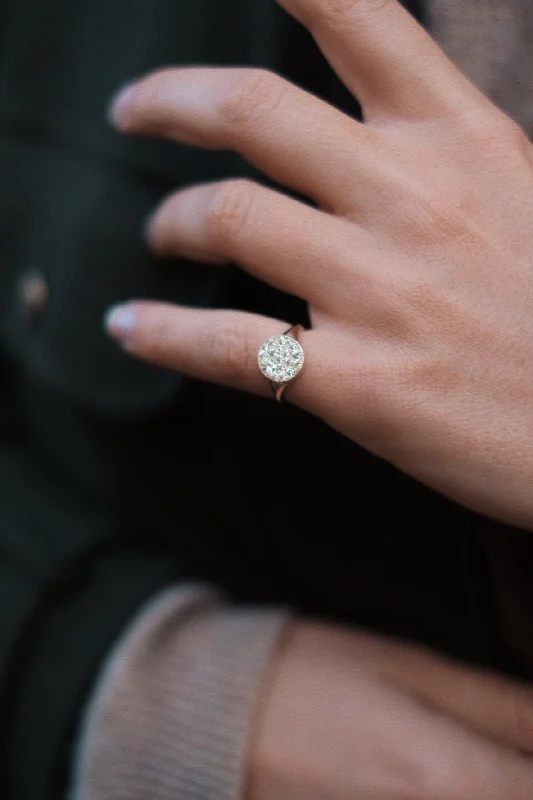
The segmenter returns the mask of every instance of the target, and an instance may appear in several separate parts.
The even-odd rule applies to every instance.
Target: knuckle
[[[229,92],[221,102],[219,112],[229,125],[240,128],[259,125],[266,118],[273,113],[283,100],[288,89],[288,84],[276,74],[264,69],[247,69],[242,70],[232,85]]]
[[[249,374],[250,348],[249,338],[244,327],[235,320],[230,319],[215,335],[212,342],[214,363],[218,365],[221,372],[231,384],[238,385],[244,383],[246,378]]]
[[[408,215],[408,225],[413,242],[427,246],[445,241],[462,241],[469,238],[474,232],[473,227],[478,203],[474,192],[459,182],[455,186],[452,181],[449,186],[438,187],[434,186],[430,191],[411,192],[405,207]]]
[[[221,247],[230,246],[241,236],[253,202],[254,186],[252,181],[245,179],[237,179],[223,182],[214,190],[213,197],[206,214],[206,223],[217,245]]]

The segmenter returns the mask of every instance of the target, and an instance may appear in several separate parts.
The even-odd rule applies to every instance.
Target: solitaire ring
[[[280,402],[287,385],[295,379],[302,370],[305,358],[303,350],[299,342],[299,336],[303,329],[302,325],[294,325],[282,334],[268,339],[260,348],[258,354],[258,363],[260,371],[269,382],[276,399]]]

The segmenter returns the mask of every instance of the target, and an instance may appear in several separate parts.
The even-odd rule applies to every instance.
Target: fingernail
[[[116,93],[111,102],[109,112],[109,120],[111,124],[120,129],[127,126],[131,115],[132,101],[135,93],[136,85],[135,81],[124,86]]]
[[[121,343],[126,343],[133,332],[135,328],[137,316],[137,310],[132,304],[119,304],[108,309],[104,317],[104,325],[110,335]]]

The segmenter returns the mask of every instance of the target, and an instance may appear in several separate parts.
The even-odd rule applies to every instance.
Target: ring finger
[[[258,364],[258,350],[265,341],[286,331],[289,325],[277,320],[245,312],[220,310],[202,310],[144,301],[136,301],[110,310],[107,319],[107,327],[112,336],[119,341],[123,348],[140,358],[183,373],[191,377],[267,396],[272,396],[270,384],[260,371]],[[321,414],[324,404],[324,386],[338,384],[342,371],[333,362],[331,355],[333,349],[340,350],[338,341],[333,345],[328,334],[312,330],[302,332],[300,340],[306,353],[305,365],[300,375],[288,385],[285,396],[312,413]]]

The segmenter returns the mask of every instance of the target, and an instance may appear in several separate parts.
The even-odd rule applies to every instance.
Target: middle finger
[[[189,68],[163,70],[150,75],[123,91],[114,102],[112,113],[114,123],[125,133],[160,136],[204,148],[234,150],[274,180],[312,199],[321,206],[337,213],[350,212],[355,206],[367,209],[382,199],[383,192],[378,191],[379,184],[387,180],[386,149],[381,146],[381,135],[319,99],[270,72],[256,69]]]

